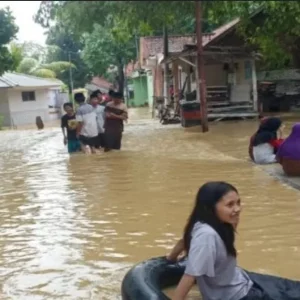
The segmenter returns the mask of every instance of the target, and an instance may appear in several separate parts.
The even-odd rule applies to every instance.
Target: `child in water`
[[[255,163],[260,164],[264,164],[275,163],[277,162],[276,158],[276,154],[279,147],[283,142],[282,133],[283,127],[282,122],[279,118],[273,117],[262,120],[258,130],[255,134],[251,137],[249,147],[249,153],[250,157]]]
[[[76,119],[72,103],[65,103],[63,106],[66,113],[61,119],[61,126],[64,138],[63,142],[65,143],[63,144],[68,146],[68,152],[71,153],[77,152],[81,150],[80,142],[79,141],[76,135],[77,122]]]

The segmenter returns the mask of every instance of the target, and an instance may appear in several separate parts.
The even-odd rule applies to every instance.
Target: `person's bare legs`
[[[91,150],[89,146],[87,145],[83,145],[85,144],[81,143],[81,148],[82,152],[86,154],[90,154],[91,152]]]
[[[97,149],[94,147],[90,147],[91,153],[93,154],[97,153]]]

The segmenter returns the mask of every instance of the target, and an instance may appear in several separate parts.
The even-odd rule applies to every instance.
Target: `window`
[[[23,92],[22,93],[22,100],[23,102],[34,101],[36,100],[35,96],[35,92],[33,91],[25,91]]]

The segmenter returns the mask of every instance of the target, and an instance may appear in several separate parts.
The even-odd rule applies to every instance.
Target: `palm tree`
[[[56,78],[59,74],[64,72],[68,70],[70,68],[76,68],[74,64],[64,61],[50,62],[52,63],[44,64],[40,63],[39,61],[33,58],[28,57],[24,57],[26,58],[23,58],[16,70],[18,72],[35,76],[47,78]]]
[[[22,44],[10,43],[10,50],[13,60],[13,66],[12,71],[17,71],[17,72],[44,78],[56,78],[60,74],[66,71],[71,68],[76,68],[74,64],[66,61],[54,61],[50,63],[42,63],[43,58],[42,56],[40,60],[37,55],[33,56],[27,56],[26,43]],[[40,56],[44,55],[42,52]]]

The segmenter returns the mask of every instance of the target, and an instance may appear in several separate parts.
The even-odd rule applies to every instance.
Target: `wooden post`
[[[152,117],[153,119],[155,118],[155,114],[156,98],[156,74],[157,76],[156,71],[156,66],[154,67],[152,67],[152,82],[153,80],[152,85],[153,91],[152,108]],[[157,60],[156,63],[157,65]]]
[[[188,68],[187,73],[187,84],[186,82],[187,89],[187,93],[191,93],[191,66],[189,65],[186,67]]]
[[[172,67],[173,75],[174,97],[174,108],[175,110],[179,101],[179,80],[178,76],[179,74],[178,67],[178,63],[177,61],[173,61]]]
[[[163,94],[165,98],[165,105],[169,104],[169,97],[170,99],[169,90],[168,65],[167,63],[164,63],[164,92]],[[164,59],[167,59],[168,55],[168,34],[167,27],[165,24],[163,29],[164,53]]]
[[[208,130],[207,106],[206,99],[205,75],[204,70],[203,49],[202,40],[202,12],[201,1],[197,0],[199,1],[195,1],[196,15],[196,25],[197,47],[197,71],[198,75],[197,82],[197,93],[200,97],[200,108],[201,118],[202,132],[207,132]]]
[[[252,77],[252,92],[253,104],[253,108],[255,112],[258,112],[258,103],[257,86],[257,80],[256,71],[255,60],[254,57],[251,61]]]

